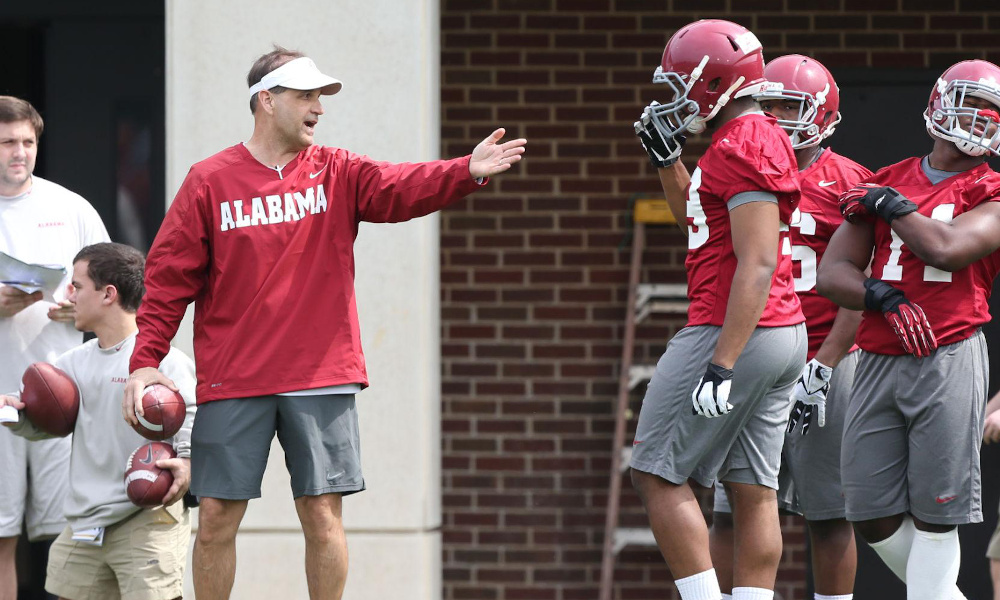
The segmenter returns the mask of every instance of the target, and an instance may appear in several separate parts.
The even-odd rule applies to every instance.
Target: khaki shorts
[[[53,543],[50,550],[45,588],[49,593],[71,600],[169,600],[183,596],[183,573],[191,535],[190,513],[179,501],[167,509],[143,510],[121,522],[106,528],[103,544],[99,546],[73,541],[71,529],[66,528]]]

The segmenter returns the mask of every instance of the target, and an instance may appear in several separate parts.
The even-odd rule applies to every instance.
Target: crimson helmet
[[[839,110],[839,89],[832,75],[819,61],[809,57],[792,54],[773,59],[764,67],[764,76],[767,81],[765,90],[753,96],[758,101],[774,99],[792,100],[800,103],[798,118],[789,120],[779,119],[778,124],[790,135],[793,148],[798,149],[814,146],[833,134],[836,126],[841,120]]]
[[[654,72],[653,83],[669,85],[674,97],[668,103],[655,105],[650,112],[653,122],[662,135],[671,137],[683,132],[699,133],[705,129],[705,122],[713,118],[730,99],[748,96],[760,91],[764,84],[762,46],[754,34],[742,26],[725,20],[699,20],[678,30],[667,43],[660,66]]]
[[[980,156],[987,153],[997,154],[1000,146],[1000,94],[1000,67],[983,60],[967,60],[956,64],[946,70],[938,79],[931,93],[924,117],[930,135],[955,143],[959,150],[970,156]],[[986,100],[994,106],[992,110],[962,106],[967,96]],[[966,130],[959,121],[962,117],[968,119]]]

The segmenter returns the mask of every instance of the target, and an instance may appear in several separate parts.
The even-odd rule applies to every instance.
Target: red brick
[[[580,27],[580,18],[576,16],[558,15],[540,15],[528,14],[525,18],[525,25],[527,29],[558,30],[578,30]]]
[[[907,49],[944,48],[956,48],[958,43],[956,34],[952,33],[928,33],[924,34],[912,33],[907,33],[903,35],[903,46]]]
[[[885,15],[871,15],[873,30],[922,30],[926,28],[928,19],[925,15],[908,15],[889,14]]]
[[[925,59],[923,53],[918,51],[913,51],[909,52],[872,52],[872,67],[892,67],[897,68],[910,67],[917,68],[925,66]]]
[[[845,34],[846,48],[856,48],[860,47],[869,48],[899,48],[901,44],[899,35],[894,33],[883,32],[870,34],[852,33]]]

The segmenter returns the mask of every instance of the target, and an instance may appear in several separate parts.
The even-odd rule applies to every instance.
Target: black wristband
[[[867,278],[864,282],[864,286],[866,290],[864,302],[866,309],[878,312],[887,312],[894,309],[900,304],[906,301],[905,296],[902,291],[887,283],[878,279],[872,278]]]
[[[909,214],[918,210],[917,205],[893,188],[886,186],[880,196],[881,197],[872,200],[873,207],[878,216],[890,224],[896,218]]]
[[[710,362],[707,367],[705,379],[713,381],[720,382],[733,379],[734,371],[720,366]]]

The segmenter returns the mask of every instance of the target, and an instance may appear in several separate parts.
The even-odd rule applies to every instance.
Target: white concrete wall
[[[252,128],[245,77],[253,60],[276,43],[309,54],[321,69],[345,82],[341,94],[323,99],[325,110],[316,135],[317,143],[343,147],[384,160],[413,161],[439,158],[439,0],[381,0],[324,2],[241,0],[168,0],[167,5],[167,191],[172,197],[192,164],[232,144],[248,139]],[[359,395],[364,470],[369,491],[345,499],[345,516],[352,561],[345,599],[403,598],[414,600],[441,598],[440,525],[438,222],[435,216],[399,225],[363,225],[356,245],[359,310],[372,387]],[[275,441],[261,499],[252,502],[238,541],[238,571],[232,598],[306,598],[302,542],[280,449]],[[190,351],[190,320],[176,338],[175,344]]]

